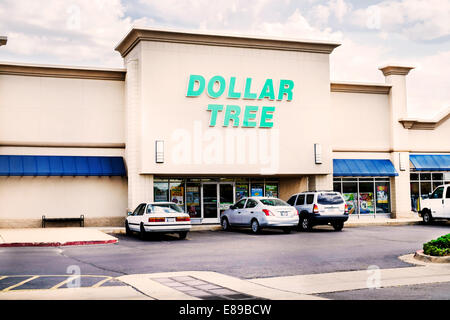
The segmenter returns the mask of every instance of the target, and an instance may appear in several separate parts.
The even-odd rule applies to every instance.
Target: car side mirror
[[[127,216],[131,216],[132,214],[132,212],[127,212]]]
[[[236,206],[232,205],[229,207],[229,208],[233,210],[236,209]]]

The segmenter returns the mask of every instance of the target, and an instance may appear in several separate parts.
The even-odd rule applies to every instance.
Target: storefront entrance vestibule
[[[234,203],[247,196],[263,196],[278,197],[279,191],[279,180],[240,178],[154,178],[154,201],[170,201],[176,203],[190,215],[193,223],[218,223],[222,212],[227,209]]]

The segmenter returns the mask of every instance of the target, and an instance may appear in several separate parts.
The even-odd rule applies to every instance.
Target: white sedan
[[[258,233],[261,229],[266,227],[273,228],[281,228],[285,233],[289,233],[292,229],[292,228],[298,226],[299,218],[297,210],[284,201],[277,198],[265,197],[252,197],[248,198],[245,198],[232,205],[228,210],[224,211],[221,217],[222,230],[227,230],[233,227],[250,227],[254,233]]]
[[[126,234],[131,235],[133,231],[139,232],[141,239],[145,239],[146,232],[167,233],[178,233],[180,239],[185,239],[189,230],[191,229],[191,225],[190,216],[181,209],[177,204],[170,202],[153,202],[151,203],[142,203],[131,213],[127,217],[125,223]]]

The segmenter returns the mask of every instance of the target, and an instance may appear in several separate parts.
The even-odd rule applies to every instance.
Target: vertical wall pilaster
[[[408,132],[399,121],[401,118],[407,118],[407,104],[406,81],[406,76],[412,68],[403,66],[386,66],[379,69],[384,73],[386,83],[392,85],[389,95],[390,117],[390,138],[391,160],[399,175],[391,179],[391,210],[393,218],[412,217],[410,201],[410,186],[409,163],[409,141]]]
[[[141,87],[139,59],[134,55],[130,55],[125,62],[127,70],[125,83],[126,97],[126,142],[125,155],[127,167],[128,181],[128,211],[132,211],[139,203],[153,201],[153,175],[140,175],[141,148],[142,120]]]

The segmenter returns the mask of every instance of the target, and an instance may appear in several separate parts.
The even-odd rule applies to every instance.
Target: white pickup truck
[[[445,219],[450,219],[450,184],[438,186],[433,192],[428,199],[421,200],[421,210],[419,213],[422,217],[424,222],[428,224],[434,220]]]

